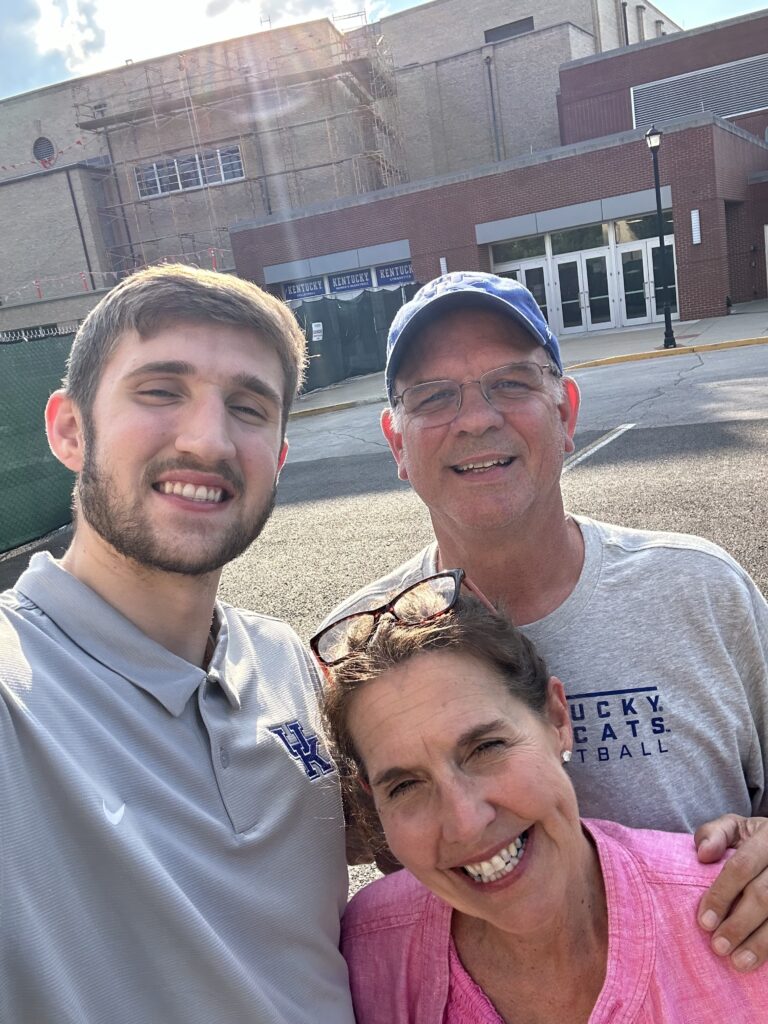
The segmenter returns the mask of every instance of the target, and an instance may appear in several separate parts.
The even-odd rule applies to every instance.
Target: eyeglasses
[[[519,362],[508,364],[486,372],[478,379],[460,383],[453,380],[432,381],[405,388],[401,394],[393,397],[393,406],[401,403],[406,414],[423,421],[431,426],[446,425],[454,419],[461,408],[464,388],[470,384],[478,384],[485,400],[496,410],[503,413],[521,399],[544,390],[544,373],[549,372],[558,378],[562,375],[551,365],[534,362]]]
[[[327,626],[311,638],[310,646],[317,659],[329,668],[346,660],[368,643],[374,634],[382,616],[388,614],[405,625],[421,625],[447,613],[455,606],[460,595],[462,583],[491,611],[496,613],[496,609],[473,583],[467,578],[463,569],[453,569],[440,572],[419,581],[393,596],[387,603],[375,608],[353,613]]]

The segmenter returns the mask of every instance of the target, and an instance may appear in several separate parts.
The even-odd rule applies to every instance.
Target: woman
[[[580,821],[575,795],[565,769],[571,753],[572,731],[562,682],[550,676],[529,642],[503,618],[460,596],[460,569],[432,576],[373,613],[350,616],[313,639],[314,650],[334,675],[326,696],[326,717],[332,740],[373,802],[391,851],[407,869],[373,883],[353,897],[343,923],[343,950],[348,962],[358,1024],[496,1024],[500,1022],[690,1024],[728,1020],[732,1024],[762,1021],[768,1012],[768,974],[740,975],[713,955],[695,920],[697,902],[720,868],[698,864],[690,835],[630,830],[609,822]]]

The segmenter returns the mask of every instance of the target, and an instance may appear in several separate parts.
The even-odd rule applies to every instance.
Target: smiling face
[[[439,541],[441,530],[484,531],[522,524],[531,516],[563,515],[559,483],[564,453],[574,450],[572,439],[578,407],[578,391],[574,383],[566,378],[564,400],[558,403],[551,378],[545,374],[546,389],[517,400],[508,412],[500,413],[485,400],[477,384],[465,387],[460,411],[452,422],[435,428],[401,413],[398,427],[388,409],[382,415],[382,427],[397,462],[400,478],[409,480],[429,509]],[[486,372],[514,361],[534,361],[546,366],[546,353],[524,330],[507,317],[486,310],[464,309],[448,313],[425,328],[403,361],[396,380],[396,390],[433,380],[476,381]]]
[[[273,506],[276,479],[286,453],[281,426],[284,375],[274,349],[249,328],[213,323],[175,323],[144,339],[130,330],[120,341],[101,374],[90,417],[78,415],[79,441],[62,461],[78,473],[76,499],[82,519],[76,530],[93,532],[94,539],[144,567],[192,575],[212,573],[244,550],[259,534]],[[49,415],[49,433],[55,434],[55,416],[65,417],[68,403],[60,397]]]
[[[503,931],[522,934],[544,927],[566,911],[573,874],[582,867],[584,845],[574,791],[560,761],[562,751],[571,747],[571,729],[561,682],[550,679],[546,711],[541,717],[509,693],[499,672],[479,658],[462,652],[428,651],[405,661],[365,684],[352,696],[348,722],[352,740],[364,767],[391,851],[416,878],[462,914],[480,919]]]

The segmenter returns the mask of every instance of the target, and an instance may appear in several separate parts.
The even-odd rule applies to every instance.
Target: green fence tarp
[[[0,344],[0,380],[2,384],[2,404],[0,408],[0,490],[3,496],[0,505],[0,552],[8,551],[67,523],[71,520],[70,505],[73,477],[51,454],[45,437],[44,410],[48,396],[60,385],[73,335],[47,337],[39,340]]]
[[[386,337],[390,325],[399,307],[416,292],[418,285],[408,285],[396,290],[364,291],[354,299],[340,299],[329,296],[301,303],[294,311],[307,337],[310,358],[305,388],[306,392],[351,377],[381,371],[385,365]],[[322,324],[322,340],[313,340],[312,324]]]

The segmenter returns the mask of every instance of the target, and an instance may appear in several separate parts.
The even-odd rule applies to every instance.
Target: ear
[[[566,453],[571,453],[576,449],[573,441],[580,405],[580,392],[577,382],[572,378],[565,376],[562,381],[564,389],[564,398],[558,407],[561,419],[565,428],[566,437],[564,449]]]
[[[573,748],[573,730],[567,702],[562,682],[557,677],[551,676],[547,685],[547,696],[545,712],[547,718],[557,733],[559,745],[559,753]]]
[[[405,481],[408,479],[403,438],[402,434],[395,428],[393,411],[388,407],[381,412],[381,428],[396,462],[398,469],[398,478]]]
[[[62,390],[57,390],[50,397],[46,405],[45,414],[46,431],[49,445],[56,458],[67,468],[76,474],[81,471],[84,458],[84,434],[82,426],[82,414],[71,398]]]

